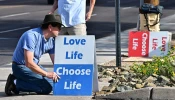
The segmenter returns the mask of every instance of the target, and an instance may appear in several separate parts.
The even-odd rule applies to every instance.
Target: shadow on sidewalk
[[[9,97],[7,96],[6,96],[5,92],[0,92],[0,98],[5,97]]]
[[[40,95],[33,92],[24,92],[17,95],[8,96],[4,93],[6,92],[0,92],[0,98],[11,98],[24,96],[37,95],[39,96]],[[51,93],[46,96],[51,96],[53,94]],[[17,99],[12,99],[15,100]]]

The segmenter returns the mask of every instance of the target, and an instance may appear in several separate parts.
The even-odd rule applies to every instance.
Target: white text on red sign
[[[147,49],[146,45],[146,41],[148,38],[148,37],[147,33],[143,33],[142,36],[142,51],[141,55],[144,56],[146,55],[146,47]]]

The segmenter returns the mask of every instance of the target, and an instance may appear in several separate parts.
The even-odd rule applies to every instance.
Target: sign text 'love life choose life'
[[[62,78],[56,83],[54,83],[54,89],[53,94],[56,95],[83,95],[87,96],[88,95],[92,95],[92,88],[94,68],[94,54],[95,40],[94,36],[59,36],[56,38],[55,53],[54,72],[55,72]]]
[[[129,34],[129,48],[128,46],[129,50],[128,55],[133,57],[152,57],[157,56],[162,57],[168,54],[169,49],[170,47],[169,45],[171,41],[171,38],[172,34],[170,32],[166,31],[155,32],[143,31],[131,31]]]

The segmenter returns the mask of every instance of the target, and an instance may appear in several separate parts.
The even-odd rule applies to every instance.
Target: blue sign
[[[56,37],[55,46],[55,53],[54,68],[54,72],[55,72],[62,78],[56,83],[54,83],[53,92],[54,95],[61,95],[82,96],[91,96],[93,91],[98,87],[98,82],[97,73],[96,69],[98,68],[94,65],[95,57],[95,37],[93,36],[77,36],[73,35],[75,36],[60,36]]]
[[[53,94],[56,95],[78,95],[91,96],[92,94],[92,87],[93,71],[93,64],[55,64],[54,67],[54,72],[56,72],[61,78],[58,82],[54,84]]]

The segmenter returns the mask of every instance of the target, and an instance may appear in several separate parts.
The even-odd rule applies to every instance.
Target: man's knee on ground
[[[46,95],[51,93],[52,91],[52,87],[45,87],[43,88],[42,89],[42,90],[36,94],[41,94]]]

